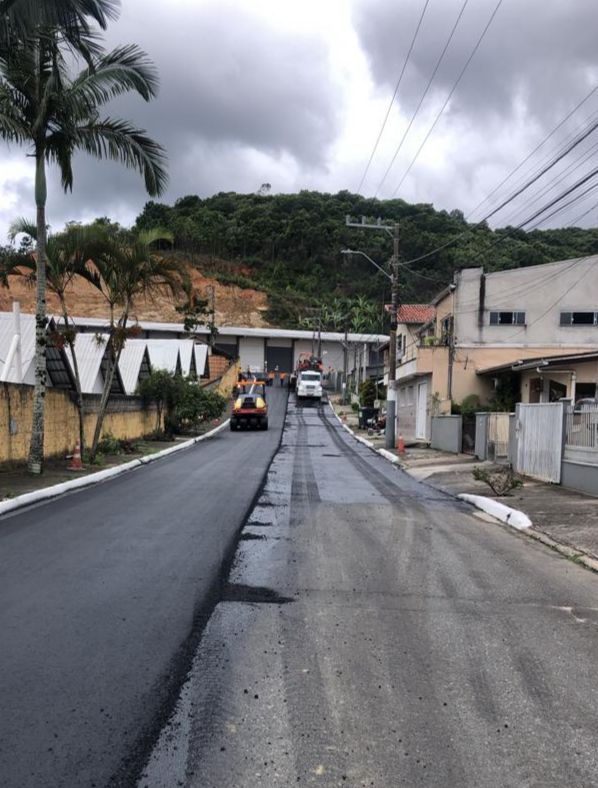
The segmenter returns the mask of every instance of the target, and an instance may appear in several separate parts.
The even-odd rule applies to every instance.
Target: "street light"
[[[391,324],[389,346],[389,372],[387,394],[387,409],[385,433],[385,445],[387,449],[395,449],[396,395],[396,345],[398,298],[398,229],[395,235],[394,253],[391,259],[391,274],[377,263],[363,251],[347,249],[341,250],[341,254],[345,256],[360,255],[370,262],[376,269],[384,274],[391,281]]]

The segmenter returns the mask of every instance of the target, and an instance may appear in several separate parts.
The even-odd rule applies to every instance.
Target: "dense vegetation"
[[[468,225],[460,211],[437,211],[429,204],[410,205],[402,200],[375,201],[344,191],[334,195],[308,191],[298,193],[276,195],[221,193],[205,199],[194,196],[182,197],[173,206],[149,201],[137,220],[137,228],[163,227],[173,233],[176,248],[220,281],[267,291],[270,305],[269,319],[280,325],[297,326],[309,307],[323,306],[326,327],[337,328],[345,311],[355,312],[356,299],[362,297],[361,320],[371,330],[380,328],[384,319],[383,304],[389,301],[388,280],[361,257],[344,258],[339,250],[349,247],[362,250],[379,263],[387,261],[393,248],[387,233],[346,228],[345,215],[379,217],[387,224],[399,219],[401,230],[400,256],[404,263],[459,237],[456,241],[432,256],[401,269],[401,299],[405,302],[425,302],[450,282],[455,269],[482,264],[489,271],[536,264],[598,252],[598,229],[572,228],[529,232],[510,227],[494,231],[487,226]],[[363,302],[370,306],[369,319]]]

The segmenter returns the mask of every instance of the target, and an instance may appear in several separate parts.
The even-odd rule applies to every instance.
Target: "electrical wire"
[[[518,229],[522,229],[525,225],[530,223],[566,197],[578,188],[586,183],[597,175],[598,175],[598,168],[596,168],[579,180],[572,186],[568,188],[542,208],[529,217],[518,225]]]
[[[598,143],[596,143],[587,151],[586,151],[579,157],[569,164],[565,170],[551,180],[541,189],[537,192],[533,199],[527,200],[526,205],[529,207],[537,203],[540,199],[548,194],[554,186],[555,186],[568,176],[571,175],[593,156],[598,149]],[[519,208],[511,212],[502,220],[506,226],[509,226],[512,222],[520,213]]]
[[[470,0],[464,0],[464,2],[450,32],[449,36],[439,57],[417,106],[406,128],[387,168],[383,176],[378,185],[374,197],[378,194],[387,177],[390,172],[397,157],[401,150],[407,136],[429,91],[436,75],[447,51],[452,41],[458,26],[468,4]]]
[[[552,138],[557,131],[598,91],[598,85],[595,85],[589,92],[543,139],[540,143],[537,144],[531,152],[527,154],[525,158],[479,203],[469,212],[468,217],[472,216],[478,209],[488,201],[523,167],[548,140]]]
[[[504,0],[499,0],[471,53],[470,54],[438,114],[419,147],[415,155],[394,191],[392,196],[394,197],[411,170],[444,112],[448,104],[475,55],[494,20]]]
[[[365,181],[390,115],[393,106],[398,93],[412,52],[427,10],[430,0],[425,0],[424,6],[420,16],[398,79],[381,127],[363,174],[357,188],[357,193],[359,193]]]

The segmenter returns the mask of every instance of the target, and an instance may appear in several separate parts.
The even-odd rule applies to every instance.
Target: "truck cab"
[[[298,371],[296,386],[296,395],[298,400],[305,399],[310,399],[320,401],[322,397],[322,372],[311,369]]]

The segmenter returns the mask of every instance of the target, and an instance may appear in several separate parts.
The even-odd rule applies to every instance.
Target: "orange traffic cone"
[[[404,440],[402,434],[399,433],[396,446],[399,455],[403,455],[406,452]]]
[[[80,441],[77,441],[76,446],[71,462],[67,467],[68,470],[75,471],[79,471],[83,470],[81,455],[81,448]]]

